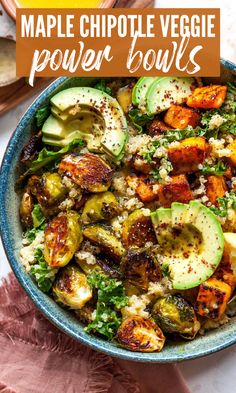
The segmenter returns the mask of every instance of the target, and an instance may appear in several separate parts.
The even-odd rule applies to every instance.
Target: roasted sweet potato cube
[[[160,203],[163,207],[170,207],[172,203],[172,202],[176,202],[187,203],[193,199],[193,196],[187,179],[185,175],[181,175],[177,176],[173,176],[171,179],[170,183],[163,185],[160,186],[157,192]]]
[[[152,169],[151,165],[144,160],[140,155],[136,154],[133,158],[131,162],[132,167],[137,171],[142,173],[146,175],[148,175],[152,170]]]
[[[156,199],[158,199],[157,193],[153,191],[153,184],[151,183],[150,182],[146,176],[142,176],[130,175],[126,177],[126,181],[127,181],[129,187],[133,189],[138,195],[140,199],[144,202],[150,202]]]
[[[209,151],[209,145],[203,137],[192,137],[183,140],[176,146],[170,147],[168,150],[168,157],[173,167],[173,173],[176,174],[190,173],[198,171],[198,165],[203,163]]]
[[[166,133],[164,132],[173,128],[169,126],[168,126],[162,121],[158,119],[154,119],[148,126],[148,134],[152,137],[160,135]]]
[[[153,190],[153,185],[148,182],[146,181],[148,180],[141,180],[138,185],[136,189],[136,192],[141,200],[144,202],[151,202],[158,198],[156,193]]]
[[[172,128],[179,129],[183,129],[187,127],[187,126],[191,126],[194,128],[198,125],[200,120],[200,116],[199,113],[192,109],[187,108],[179,105],[172,105],[167,111],[164,118],[165,123],[172,127]]]
[[[225,180],[223,176],[217,176],[211,175],[213,176],[208,176],[207,181],[205,185],[206,189],[206,195],[211,203],[217,206],[218,205],[218,201],[216,200],[220,197],[223,197],[225,193],[227,190],[227,188]]]
[[[236,140],[234,140],[234,141],[230,143],[227,147],[231,152],[229,159],[232,165],[235,166],[236,166]]]
[[[230,298],[232,292],[232,288],[226,283],[222,281],[215,278],[211,278],[204,282],[200,286],[199,291],[195,307],[196,312],[200,315],[208,318],[217,320],[220,319],[226,308],[228,302]]]
[[[226,86],[218,85],[209,85],[211,86],[207,86],[196,88],[193,92],[193,93],[187,100],[187,105],[194,108],[203,108],[207,109],[216,108],[216,109],[221,107],[226,97],[227,88]]]

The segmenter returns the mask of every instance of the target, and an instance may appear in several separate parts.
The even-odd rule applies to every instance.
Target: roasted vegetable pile
[[[21,198],[19,212],[23,233],[20,259],[38,287],[54,299],[61,306],[71,311],[84,326],[85,331],[115,342],[131,351],[150,352],[162,350],[165,342],[172,339],[193,340],[197,335],[226,323],[234,312],[234,295],[236,280],[236,88],[233,82],[226,85],[207,85],[193,78],[146,78],[134,79],[99,80],[94,86],[67,89],[52,97],[50,104],[37,112],[32,136],[22,152],[21,159],[22,173],[15,187]]]

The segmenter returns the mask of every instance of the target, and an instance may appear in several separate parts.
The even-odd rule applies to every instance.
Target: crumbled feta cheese
[[[30,271],[31,267],[32,264],[35,263],[35,259],[34,255],[37,248],[43,248],[44,242],[44,231],[39,231],[36,236],[36,238],[30,243],[25,237],[22,241],[22,247],[20,250],[20,258],[22,263],[27,271]]]
[[[223,123],[227,121],[227,120],[218,114],[214,114],[216,115],[213,115],[209,123],[209,129],[212,130],[220,127]]]
[[[83,251],[84,250],[80,251],[82,250],[78,251],[75,255],[76,259],[80,261],[84,261],[88,264],[91,265],[95,265],[96,263],[96,259],[94,255],[91,252]]]

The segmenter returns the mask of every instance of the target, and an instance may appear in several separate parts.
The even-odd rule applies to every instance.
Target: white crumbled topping
[[[205,183],[208,181],[204,178],[205,177],[201,175],[200,177],[199,175],[199,180],[200,184],[198,188],[194,190],[193,191],[193,195],[197,197],[197,196],[201,196],[201,195],[205,194],[206,190]]]
[[[64,201],[63,200],[59,206],[59,209],[63,211],[65,210],[69,210],[73,207],[74,203],[75,203],[73,199],[69,198],[66,198]]]
[[[95,265],[96,263],[96,259],[94,255],[90,252],[86,251],[80,251],[82,250],[78,251],[75,255],[76,258],[80,261],[84,261],[88,264],[91,265]]]
[[[150,298],[148,295],[144,294],[140,296],[134,295],[130,296],[128,300],[128,305],[121,310],[122,314],[124,318],[136,315],[146,318],[150,317],[149,316],[149,312],[145,310],[147,306],[150,302]]]
[[[141,210],[144,216],[149,217],[151,213],[150,209],[146,208],[142,208]]]
[[[225,147],[226,140],[222,138],[220,139],[209,138],[209,144],[211,145],[212,149],[211,155],[216,158],[229,157],[231,154],[231,150]]]
[[[209,129],[212,130],[220,127],[223,123],[227,121],[227,120],[218,114],[214,114],[216,115],[213,115],[209,123]]]
[[[149,135],[145,134],[141,134],[143,135],[131,136],[129,139],[129,141],[127,145],[126,146],[126,150],[128,154],[136,154],[138,151],[140,155],[141,154],[143,150],[144,152],[146,149],[148,144],[152,139]]]
[[[158,158],[167,157],[167,155],[168,149],[166,148],[167,147],[161,146],[157,148],[155,152],[153,157]]]
[[[205,203],[209,201],[209,199],[205,194],[204,196],[202,196],[201,200],[204,204]]]
[[[152,188],[153,188],[153,193],[156,194],[158,193],[160,186],[159,184],[154,184]]]
[[[135,194],[136,193],[134,187],[133,189],[133,184],[132,187],[128,187],[127,190],[127,195],[130,197],[134,196]]]
[[[137,198],[135,197],[128,200],[126,200],[123,202],[123,206],[126,210],[130,211],[133,211],[137,209],[139,209],[144,206],[143,202],[142,202]]]
[[[125,211],[122,213],[123,214],[112,219],[111,224],[113,230],[116,236],[119,238],[121,237],[123,229],[123,222],[127,219],[128,215],[128,213],[129,212]]]
[[[159,172],[160,178],[161,176],[161,181],[164,181],[166,183],[171,181],[169,174],[173,169],[171,162],[167,159],[166,158],[162,158],[160,164],[161,164],[158,170]]]
[[[73,189],[75,187],[75,183],[74,182],[73,183],[71,179],[66,176],[63,176],[62,181],[62,182],[68,190]]]
[[[23,238],[22,243],[22,247],[20,250],[20,258],[22,263],[27,271],[30,271],[31,267],[31,265],[35,263],[35,258],[34,256],[36,249],[41,248],[42,250],[44,243],[44,231],[39,231],[36,236],[36,237],[31,243],[25,238]]]
[[[127,183],[125,179],[125,175],[121,172],[118,172],[114,174],[112,181],[112,186],[115,191],[121,195],[126,195],[127,189]]]
[[[232,177],[231,180],[231,187],[232,189],[236,189],[236,177]]]

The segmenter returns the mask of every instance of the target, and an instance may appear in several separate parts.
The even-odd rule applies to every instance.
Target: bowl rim
[[[225,340],[219,341],[207,348],[203,345],[189,353],[181,354],[181,349],[174,354],[168,355],[165,351],[158,353],[148,353],[132,352],[108,342],[103,339],[97,339],[97,337],[83,332],[73,330],[68,319],[68,323],[55,312],[53,310],[53,306],[46,307],[42,298],[42,292],[37,288],[28,274],[22,274],[22,267],[19,261],[15,258],[9,234],[10,232],[7,223],[7,213],[4,208],[5,206],[6,195],[5,191],[7,188],[9,171],[11,166],[11,162],[14,155],[14,148],[29,118],[31,110],[35,111],[42,105],[42,101],[45,99],[57,88],[70,78],[64,77],[60,77],[55,80],[45,89],[37,97],[27,109],[21,118],[7,145],[3,158],[0,170],[0,232],[5,253],[11,267],[16,277],[20,284],[37,307],[44,315],[48,319],[58,328],[69,336],[93,349],[106,353],[108,355],[128,360],[149,363],[163,363],[184,361],[201,357],[206,356],[219,351],[236,343],[236,327],[235,334]],[[236,71],[236,64],[221,58],[221,63],[231,70]]]

